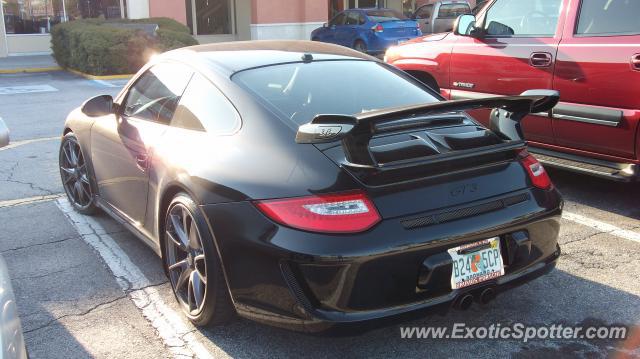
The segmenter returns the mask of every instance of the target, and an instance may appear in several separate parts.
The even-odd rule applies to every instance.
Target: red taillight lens
[[[525,151],[521,153],[521,163],[527,172],[534,186],[538,188],[545,189],[550,189],[553,185],[550,178],[547,173],[543,166],[539,163],[537,159]]]
[[[380,216],[371,200],[361,191],[338,194],[322,195],[276,200],[258,201],[254,203],[259,210],[273,221],[291,227],[308,231],[330,233],[355,233],[368,230],[381,220]]]
[[[382,32],[384,31],[384,27],[380,24],[378,24],[371,29],[375,32]]]

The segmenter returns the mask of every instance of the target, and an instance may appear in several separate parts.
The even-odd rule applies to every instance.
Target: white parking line
[[[36,196],[33,197],[17,199],[12,200],[0,201],[0,208],[3,208],[19,206],[37,203],[51,201],[59,198],[65,195],[63,194],[56,194],[52,195]]]
[[[120,86],[116,85],[104,80],[91,80],[94,82],[102,86],[111,88],[115,87],[119,87]]]
[[[592,228],[602,232],[610,234],[621,238],[640,243],[640,233],[635,232],[630,230],[626,230],[610,224],[600,221],[583,216],[575,213],[568,212],[564,212],[562,217],[567,220]]]
[[[56,137],[51,137],[32,139],[14,142],[7,146],[3,148],[0,148],[0,151],[8,150],[14,148],[25,145],[33,143],[40,142],[56,140],[60,140],[62,136],[54,136]]]
[[[0,95],[28,94],[32,93],[55,92],[59,91],[58,89],[50,85],[23,85],[25,86],[20,86],[0,87]]]
[[[181,357],[212,358],[212,356],[198,340],[193,332],[193,326],[189,325],[183,320],[183,316],[166,305],[157,289],[141,271],[130,259],[127,255],[107,233],[101,225],[91,217],[84,216],[75,212],[66,198],[60,198],[56,203],[84,240],[98,252],[110,269],[120,286],[129,296],[134,304],[141,310],[143,315],[155,329],[165,345],[174,357]]]

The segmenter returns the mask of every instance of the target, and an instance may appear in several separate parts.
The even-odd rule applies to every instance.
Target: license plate
[[[458,289],[466,287],[496,278],[504,275],[504,268],[501,255],[499,238],[496,237],[450,249],[448,251],[452,259],[452,270],[451,283],[452,289]]]

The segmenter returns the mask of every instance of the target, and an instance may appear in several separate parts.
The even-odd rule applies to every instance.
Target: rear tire
[[[357,51],[367,54],[367,47],[365,43],[361,40],[357,40],[354,44],[353,48]]]
[[[180,305],[183,312],[192,323],[197,326],[214,326],[224,324],[232,320],[236,313],[228,291],[222,268],[214,242],[205,220],[195,202],[186,193],[179,193],[174,198],[168,208],[165,218],[165,231],[162,236],[165,246],[164,263],[174,294]]]

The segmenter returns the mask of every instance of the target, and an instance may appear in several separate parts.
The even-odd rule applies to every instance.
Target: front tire
[[[77,137],[72,133],[67,133],[63,138],[60,148],[59,157],[59,166],[62,183],[69,201],[77,212],[87,215],[92,215],[96,213],[98,209],[95,203],[95,193],[93,189],[93,177],[86,161]]]
[[[235,310],[230,298],[219,258],[215,246],[204,217],[193,200],[186,194],[182,193],[175,196],[168,208],[165,219],[165,232],[163,237],[165,246],[164,261],[174,294],[187,318],[196,326],[212,326],[224,324],[230,321],[235,315]]]
[[[365,43],[361,40],[357,40],[354,44],[354,48],[355,50],[366,54],[367,52],[367,47]]]

